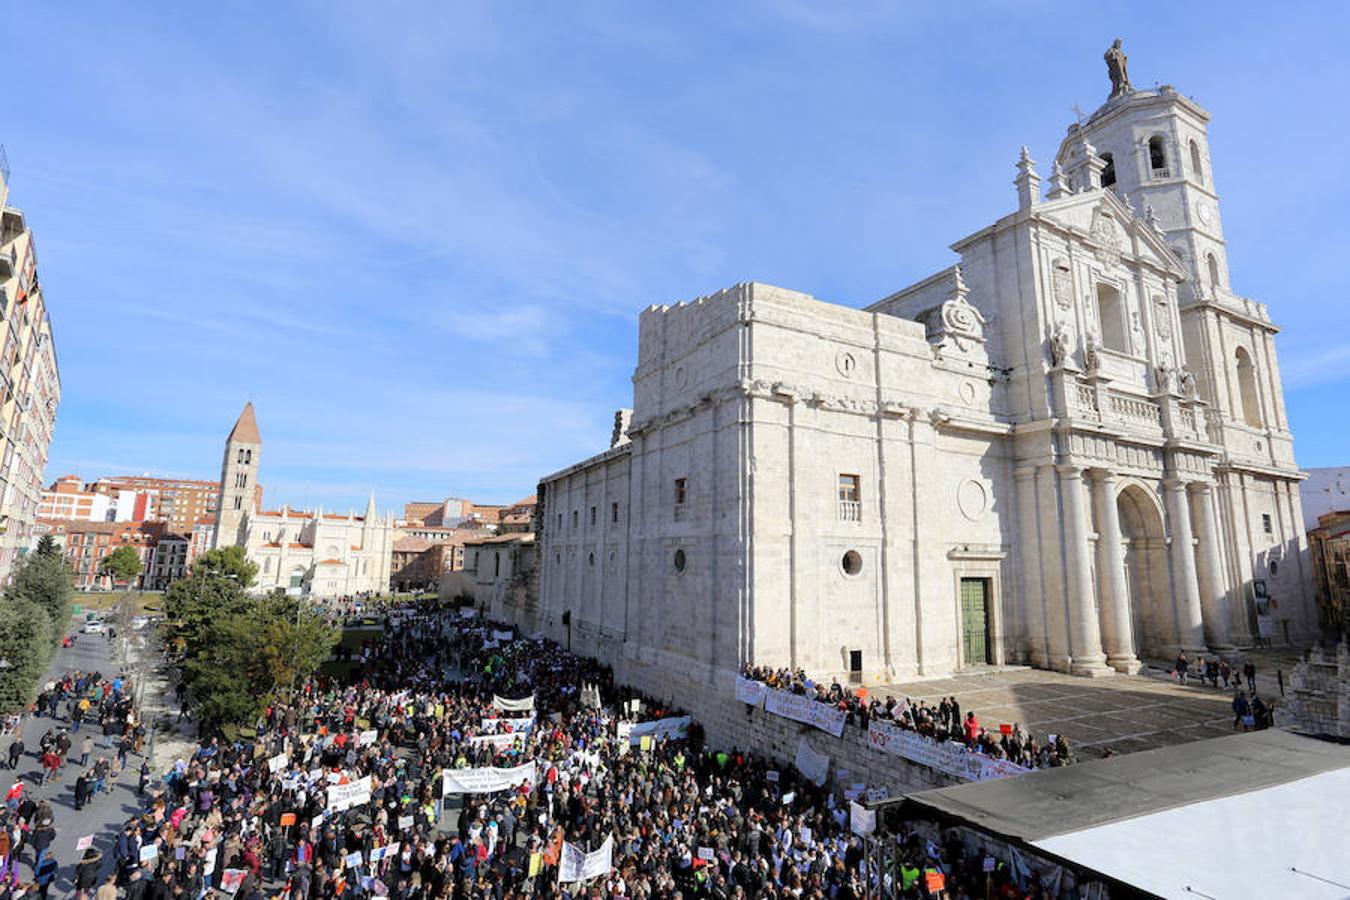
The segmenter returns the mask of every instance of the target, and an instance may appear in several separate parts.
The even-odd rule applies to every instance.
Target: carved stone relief
[[[1073,297],[1071,272],[1068,261],[1062,257],[1056,257],[1052,262],[1052,286],[1053,294],[1056,304],[1063,310],[1067,310],[1071,307]]]

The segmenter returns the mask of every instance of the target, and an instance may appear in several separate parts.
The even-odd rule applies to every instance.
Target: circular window
[[[1278,571],[1278,562],[1274,560],[1269,561],[1269,572],[1271,576],[1277,575]]]
[[[683,572],[686,565],[686,557],[685,552],[681,549],[677,549],[674,554],[673,561],[676,572]]]
[[[593,552],[588,555],[588,565],[593,566],[595,561],[595,557]]]
[[[842,568],[847,575],[854,576],[858,575],[862,571],[863,563],[861,555],[855,550],[849,550],[843,556],[841,562]]]

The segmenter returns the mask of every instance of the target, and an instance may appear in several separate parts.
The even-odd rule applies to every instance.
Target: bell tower
[[[219,548],[243,543],[243,526],[247,514],[256,511],[254,501],[257,485],[257,472],[260,460],[261,439],[252,404],[247,402],[227,439],[224,453],[213,546]]]
[[[1087,118],[1070,126],[1056,157],[1062,168],[1078,176],[1083,166],[1074,167],[1075,155],[1086,142],[1103,162],[1100,183],[1128,200],[1145,217],[1150,209],[1157,225],[1185,265],[1191,279],[1181,289],[1182,305],[1202,299],[1212,299],[1229,288],[1227,259],[1214,176],[1210,163],[1207,127],[1211,115],[1193,100],[1178,93],[1170,84],[1148,90],[1136,90],[1129,81],[1119,40],[1106,54],[1113,90],[1107,101]],[[1075,192],[1088,189],[1084,174],[1070,185]]]

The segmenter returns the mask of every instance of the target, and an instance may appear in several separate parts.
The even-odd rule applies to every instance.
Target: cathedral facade
[[[280,588],[294,595],[325,599],[388,591],[389,587],[394,535],[392,515],[377,516],[373,493],[363,515],[291,510],[285,506],[271,512],[261,509],[261,489],[258,480],[262,443],[252,404],[247,403],[226,441],[213,546],[244,546],[247,558],[259,567],[253,590],[268,591]]]
[[[610,450],[542,479],[539,490],[539,593],[523,624],[609,661],[640,687],[688,698],[704,686],[726,686],[743,663],[801,666],[814,675],[880,681],[951,673],[984,665],[1023,663],[1089,676],[1138,671],[1144,659],[1171,660],[1179,650],[1228,652],[1264,641],[1309,641],[1316,624],[1294,458],[1268,309],[1231,289],[1207,136],[1208,112],[1170,87],[1134,90],[1121,56],[1108,102],[1068,130],[1044,182],[1025,148],[1015,166],[1016,210],[951,245],[960,262],[859,310],[757,282],[641,313],[632,413],[620,413]]]

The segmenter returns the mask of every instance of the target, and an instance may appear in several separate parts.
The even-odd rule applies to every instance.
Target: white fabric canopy
[[[1350,892],[1350,854],[1345,851],[1346,834],[1350,833],[1350,769],[1340,769],[1253,791],[1199,802],[1030,842],[1033,846],[1166,898],[1296,897],[1311,900],[1343,900]]]

